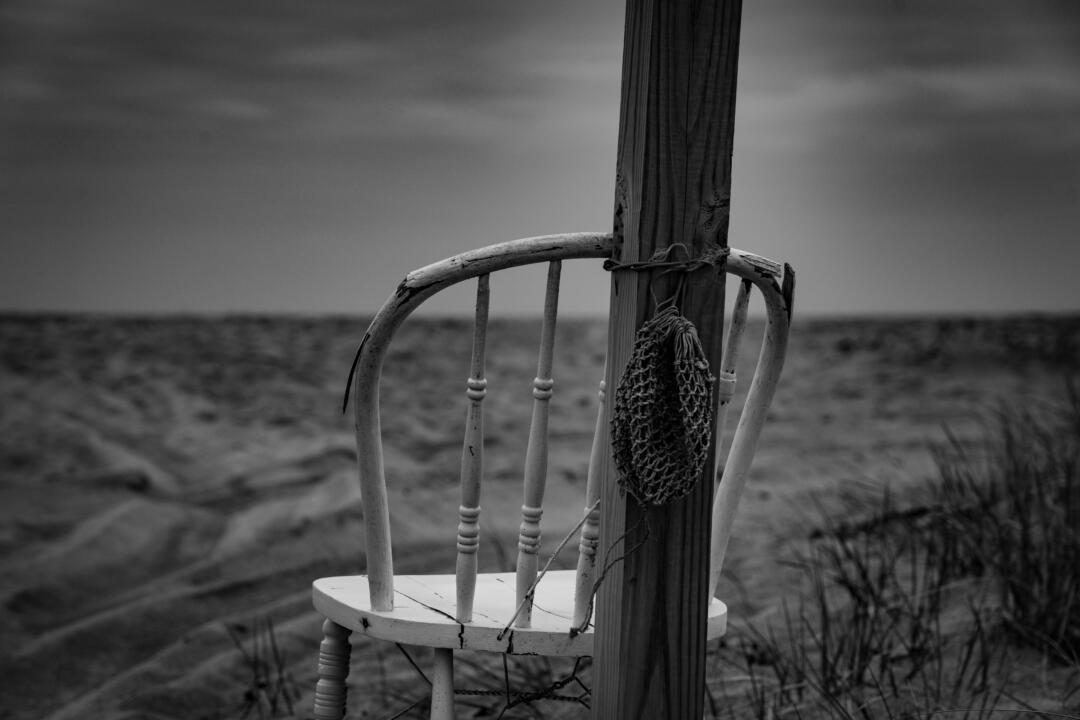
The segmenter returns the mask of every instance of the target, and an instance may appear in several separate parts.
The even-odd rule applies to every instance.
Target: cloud
[[[124,150],[135,137],[158,137],[163,142],[197,133],[219,134],[238,145],[278,147],[308,142],[316,144],[426,138],[469,143],[510,134],[572,98],[585,101],[617,83],[617,68],[608,58],[617,56],[621,13],[610,14],[611,32],[600,34],[601,52],[581,39],[582,27],[559,27],[569,13],[595,19],[604,2],[583,10],[566,1],[511,8],[492,0],[448,4],[440,2],[323,2],[305,5],[291,0],[147,2],[140,0],[89,0],[74,6],[65,0],[15,0],[0,11],[10,35],[22,39],[0,50],[0,87],[11,100],[0,113],[0,132],[22,146],[24,157],[50,147],[47,137],[64,134],[63,158],[41,156],[41,163],[62,161],[83,152],[96,159],[132,154]]]
[[[1080,5],[1049,2],[903,2],[895,4],[828,0],[813,7],[771,4],[773,15],[756,20],[764,26],[781,25],[790,32],[765,36],[751,24],[744,45],[744,67],[739,110],[744,139],[757,150],[813,152],[824,144],[835,150],[875,154],[962,152],[966,144],[1023,146],[1033,153],[1075,153],[1080,147],[1080,83]],[[785,54],[778,43],[793,37],[795,45]]]
[[[603,226],[610,218],[624,0],[558,0],[527,4],[497,0],[318,0],[3,0],[0,17],[0,211],[22,243],[85,243],[121,298],[123,263],[111,255],[139,246],[142,258],[171,257],[183,249],[187,271],[198,273],[195,254],[228,242],[243,248],[277,246],[310,258],[305,238],[320,237],[344,308],[355,299],[354,261],[372,269],[358,285],[376,287],[383,274],[442,255],[448,244],[503,239],[514,234]],[[845,284],[829,282],[822,256],[844,277],[861,277],[868,256],[901,264],[885,247],[933,246],[953,260],[979,246],[979,238],[1039,230],[1033,243],[1075,237],[1080,177],[1080,2],[1071,0],[746,0],[736,132],[735,219],[739,243],[798,262],[806,270],[802,307],[851,307],[851,303],[823,294]],[[259,288],[291,281],[285,266],[278,275],[236,284],[253,293],[235,301],[257,308]],[[411,239],[383,248],[378,265],[355,249],[390,237]],[[163,309],[191,283],[178,275],[173,295],[156,299]],[[903,307],[903,289],[879,302]],[[243,266],[219,274],[240,276]]]

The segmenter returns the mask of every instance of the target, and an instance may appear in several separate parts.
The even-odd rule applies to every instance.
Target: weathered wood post
[[[679,242],[698,258],[707,244],[727,246],[741,0],[627,0],[614,221],[618,258],[622,263],[648,259],[656,250]],[[620,496],[610,455],[602,467],[602,509],[599,561],[627,552],[625,560],[612,565],[600,585],[597,601],[593,720],[695,720],[703,716],[713,451],[692,494],[672,504],[648,510],[647,528],[635,501]],[[629,356],[636,329],[654,313],[650,284],[658,272],[613,272],[607,386],[612,396]],[[714,375],[720,367],[724,284],[717,280],[722,266],[687,274],[681,310],[696,326]],[[667,298],[674,290],[674,277],[662,277],[651,285],[657,299]]]

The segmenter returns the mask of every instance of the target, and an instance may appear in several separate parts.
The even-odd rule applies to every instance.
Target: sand
[[[360,318],[135,318],[8,316],[0,323],[0,718],[254,718],[274,698],[286,717],[286,690],[298,718],[309,713],[320,619],[310,608],[309,585],[317,576],[358,572],[362,567],[361,511],[349,418],[341,414],[342,389],[353,351],[366,323]],[[791,591],[792,571],[781,563],[818,522],[813,498],[826,513],[875,496],[888,484],[904,502],[919,502],[919,488],[935,474],[930,447],[945,440],[945,426],[962,442],[979,442],[981,417],[1000,400],[1037,403],[1061,393],[1063,368],[1077,368],[1078,318],[827,320],[797,318],[788,366],[756,459],[722,586],[734,617],[759,618]],[[451,568],[470,322],[421,318],[407,323],[392,353],[383,392],[386,459],[394,521],[395,561],[400,572]],[[513,546],[539,325],[532,320],[497,320],[490,333],[487,484],[484,489],[482,569],[505,569]],[[604,346],[602,322],[567,319],[558,332],[544,553],[550,550],[580,512]],[[403,707],[422,692],[393,647],[361,643],[355,648],[354,716]],[[252,684],[253,665],[235,643],[275,666],[270,650],[253,650],[250,641],[268,641],[267,622],[273,622],[284,691]]]

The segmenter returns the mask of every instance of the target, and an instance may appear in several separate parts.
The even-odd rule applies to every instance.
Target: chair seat
[[[401,575],[394,578],[394,610],[383,612],[371,610],[367,576],[327,577],[313,583],[314,605],[319,612],[339,625],[381,640],[434,647],[488,651],[501,653],[564,656],[592,655],[593,649],[593,627],[571,638],[569,631],[573,610],[575,570],[549,571],[536,587],[531,628],[514,627],[503,633],[517,609],[514,573],[479,574],[477,579],[472,622],[462,624],[455,620],[455,575]],[[710,640],[720,636],[726,631],[727,609],[723,602],[714,598],[708,608],[707,635]]]

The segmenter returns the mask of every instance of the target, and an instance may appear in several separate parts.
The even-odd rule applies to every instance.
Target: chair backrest
[[[379,384],[384,360],[395,332],[412,311],[439,291],[465,280],[478,278],[471,365],[466,390],[468,406],[461,464],[461,498],[457,536],[457,621],[470,622],[476,581],[484,439],[483,404],[486,393],[485,365],[490,273],[526,264],[547,263],[548,267],[537,375],[533,382],[533,407],[525,464],[523,502],[517,561],[518,626],[529,626],[532,589],[538,574],[540,527],[547,470],[549,400],[552,395],[553,353],[562,260],[610,257],[614,246],[611,234],[579,233],[530,238],[489,246],[446,259],[409,273],[375,316],[360,345],[350,377],[365,529],[368,580],[373,610],[387,611],[393,608],[393,569],[387,489],[383,465],[379,408]],[[766,301],[767,325],[759,362],[726,460],[718,460],[717,479],[722,477],[713,516],[711,591],[715,588],[737,503],[782,365],[790,316],[792,272],[769,260],[733,249],[727,259],[727,271],[743,279],[732,318],[719,377],[718,444],[734,386],[735,362],[745,324],[749,290],[756,284]],[[587,626],[599,530],[597,469],[608,446],[608,431],[603,419],[604,388],[601,382],[599,409],[586,483],[585,514],[581,521],[573,627]]]

